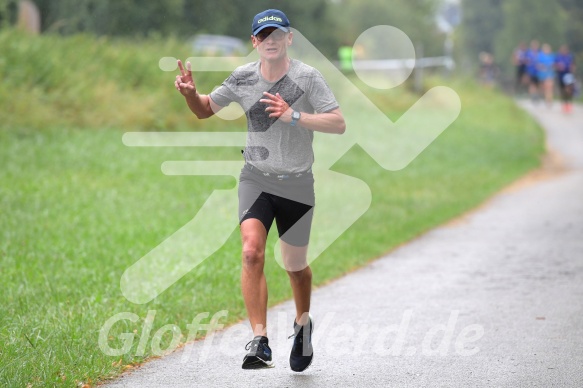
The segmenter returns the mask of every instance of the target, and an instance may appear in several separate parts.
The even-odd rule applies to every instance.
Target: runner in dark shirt
[[[560,48],[558,53],[555,58],[555,66],[557,77],[557,81],[559,86],[563,107],[563,112],[568,113],[572,113],[572,101],[574,92],[575,80],[575,60],[567,45],[562,45]]]

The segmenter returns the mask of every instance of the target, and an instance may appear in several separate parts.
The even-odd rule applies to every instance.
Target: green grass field
[[[152,347],[147,343],[145,355],[136,355],[138,339],[125,356],[105,356],[98,347],[99,330],[109,318],[120,312],[135,312],[141,320],[116,325],[111,333],[110,347],[121,347],[123,341],[116,337],[123,332],[140,335],[148,310],[157,310],[152,333],[166,324],[175,324],[182,332],[198,313],[228,310],[228,324],[246,317],[239,290],[240,244],[236,230],[223,248],[150,303],[136,306],[122,296],[118,282],[125,269],[191,219],[213,190],[231,187],[230,179],[215,177],[168,177],[160,173],[160,164],[167,160],[190,160],[196,151],[197,158],[240,160],[239,149],[127,148],[120,139],[125,131],[148,130],[240,130],[244,121],[225,123],[218,119],[198,123],[172,86],[174,75],[157,69],[157,60],[162,56],[185,57],[189,55],[176,41],[131,43],[78,36],[66,39],[55,37],[29,38],[10,31],[0,32],[0,52],[8,54],[0,61],[2,118],[0,137],[0,282],[0,386],[72,386],[81,383],[94,384],[148,358]],[[468,80],[451,80],[446,83],[462,96],[462,112],[458,120],[406,169],[396,172],[382,170],[361,148],[353,147],[333,168],[366,181],[373,192],[372,207],[313,264],[315,284],[323,284],[366,263],[406,241],[480,204],[495,192],[538,165],[544,142],[540,128],[509,99],[494,91],[484,90]],[[390,93],[364,90],[394,120],[419,97],[400,89]],[[287,277],[268,251],[266,268],[271,306],[291,297]],[[200,90],[207,91],[225,75],[201,81]],[[166,335],[162,348],[171,340]]]

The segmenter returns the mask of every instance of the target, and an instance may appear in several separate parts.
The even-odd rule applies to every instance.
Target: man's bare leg
[[[301,372],[308,368],[312,362],[314,353],[311,341],[313,326],[309,316],[311,292],[312,273],[307,261],[307,246],[303,247],[299,247],[291,246],[280,239],[281,245],[283,262],[288,274],[293,292],[296,309],[296,316],[294,326],[294,342],[290,354],[290,368],[295,372]]]
[[[304,325],[308,323],[308,315],[310,308],[312,273],[307,261],[307,252],[308,246],[298,247],[290,245],[280,240],[283,262],[288,274],[294,298],[296,309],[296,323],[300,325]]]
[[[256,219],[248,219],[241,223],[241,233],[243,249],[242,252],[242,265],[241,284],[242,292],[250,322],[254,336],[266,336],[266,315],[268,294],[265,276],[263,271],[265,259],[265,249],[267,233],[262,222]]]

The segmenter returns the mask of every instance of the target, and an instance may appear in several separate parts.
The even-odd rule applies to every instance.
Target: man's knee
[[[262,243],[255,241],[252,240],[243,242],[243,252],[242,256],[243,260],[243,267],[249,269],[260,267],[263,267],[264,263],[264,257],[265,251],[264,247]]]
[[[267,233],[263,224],[260,220],[254,219],[249,219],[242,222],[241,226],[242,248],[242,253],[243,269],[258,269],[262,270],[264,263],[265,247],[266,243]]]

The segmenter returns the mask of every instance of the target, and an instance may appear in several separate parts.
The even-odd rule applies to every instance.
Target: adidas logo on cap
[[[273,21],[282,23],[284,21],[280,18],[275,16],[268,16],[270,17],[265,17],[257,21],[259,22],[256,23],[262,23],[268,21]]]

